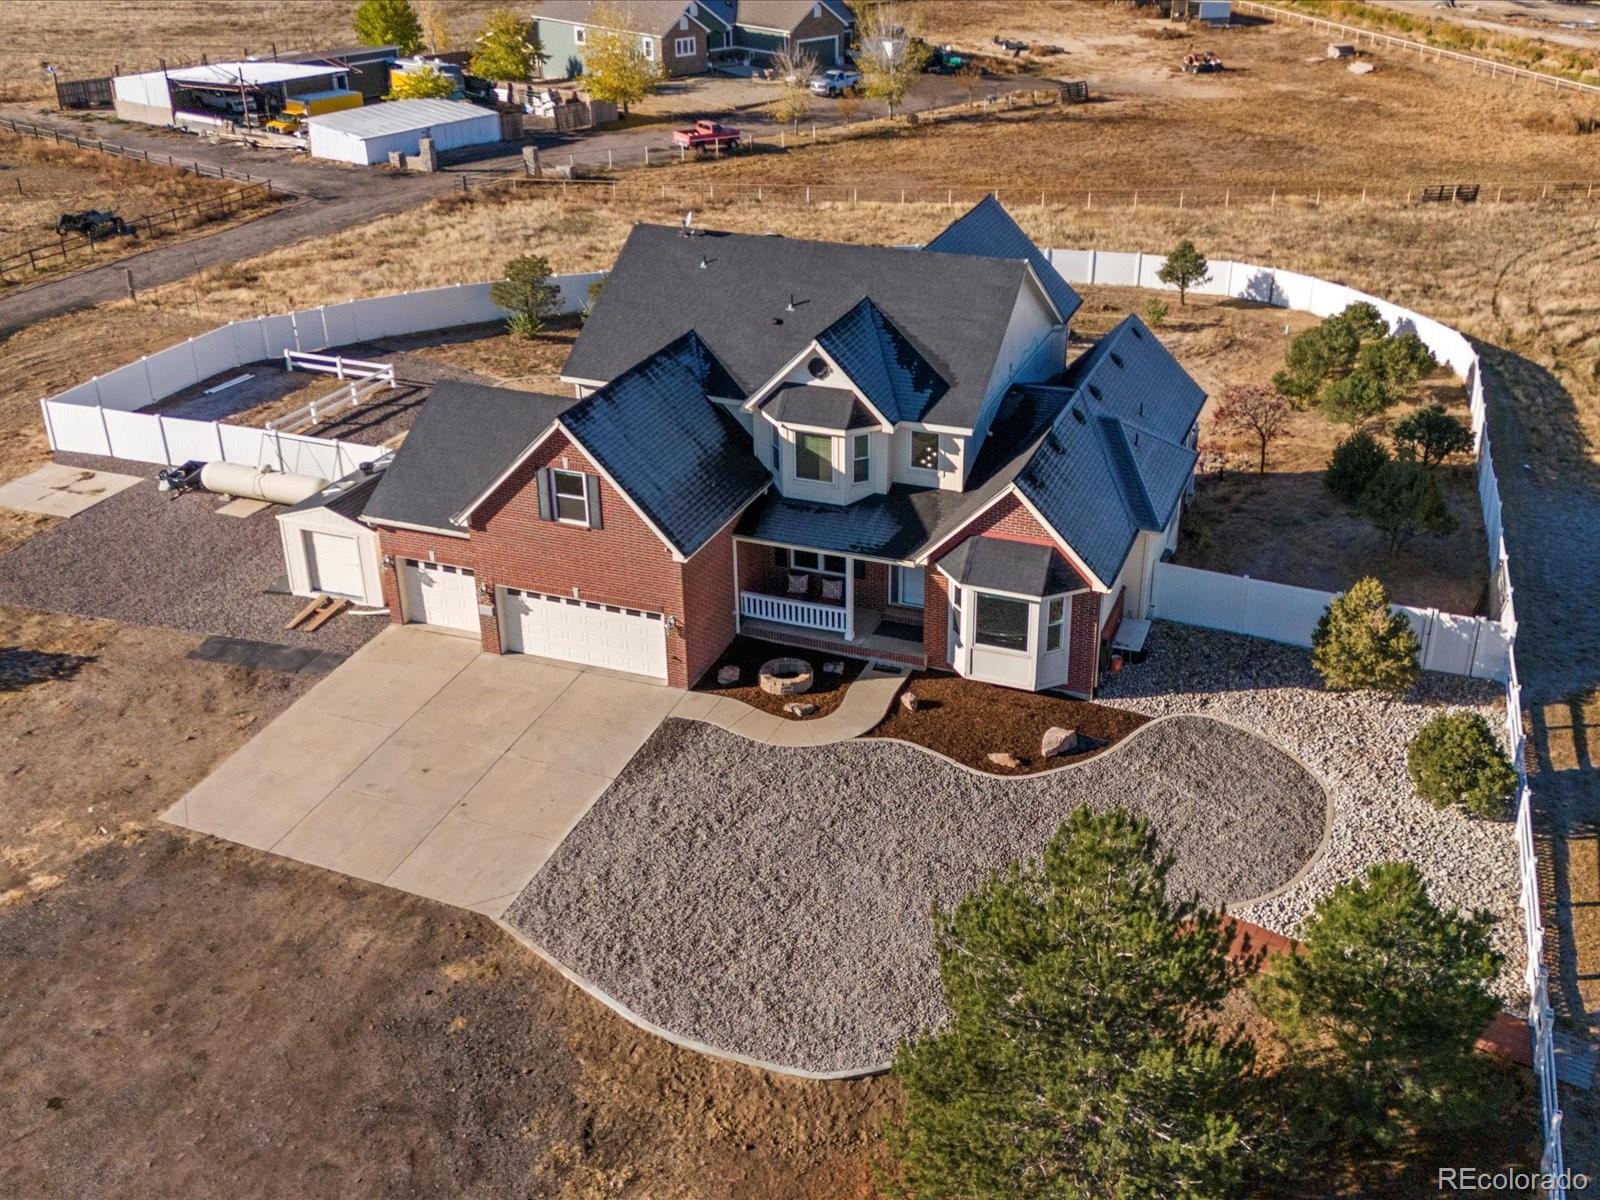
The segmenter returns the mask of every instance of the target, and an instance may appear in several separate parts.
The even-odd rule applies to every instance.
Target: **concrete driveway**
[[[168,822],[498,917],[666,715],[684,699],[684,692],[641,680],[518,656],[485,656],[475,640],[416,626],[390,628],[359,650],[163,815]]]

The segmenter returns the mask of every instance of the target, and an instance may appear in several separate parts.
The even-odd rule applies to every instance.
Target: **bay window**
[[[974,641],[979,645],[1014,651],[1026,651],[1028,647],[1028,629],[1031,606],[1028,602],[978,591],[975,595],[975,614]]]
[[[1059,651],[1063,644],[1065,609],[1064,597],[1055,597],[1048,601],[1045,652]]]
[[[825,435],[802,433],[796,435],[796,476],[800,479],[825,483],[831,482],[833,477],[833,438]]]

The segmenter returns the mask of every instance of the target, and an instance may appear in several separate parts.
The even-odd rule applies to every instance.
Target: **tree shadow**
[[[73,678],[85,667],[96,660],[95,656],[40,651],[14,646],[0,646],[0,693],[19,691],[43,682]]]

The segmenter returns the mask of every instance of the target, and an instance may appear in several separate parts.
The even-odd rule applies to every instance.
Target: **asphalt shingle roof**
[[[736,0],[736,24],[791,31],[811,14],[815,0]],[[854,20],[851,10],[842,0],[824,0],[823,7],[832,10],[835,16],[848,24]]]
[[[672,29],[687,7],[687,3],[669,3],[664,0],[544,0],[536,5],[531,15],[535,19],[547,19],[583,25],[593,24],[595,9],[608,9],[627,31],[659,36]]]
[[[921,421],[947,391],[949,386],[929,362],[870,298],[864,298],[817,337],[818,344],[865,394],[870,402],[892,423]]]
[[[1029,261],[1046,292],[1065,320],[1069,320],[1082,304],[1081,298],[1052,265],[1045,253],[1036,246],[994,196],[988,196],[947,228],[923,248],[928,251],[999,258],[1020,258]]]
[[[630,235],[562,371],[567,378],[606,382],[637,362],[641,346],[663,346],[693,329],[728,371],[738,391],[728,399],[744,399],[867,297],[947,387],[922,413],[928,423],[971,429],[977,420],[1026,268],[1021,261],[891,248],[803,241],[784,237],[710,232],[685,237],[677,227],[638,225]]]
[[[1032,596],[1052,595],[1081,587],[1077,575],[1053,547],[1013,539],[979,535],[964,541],[939,560],[939,567],[960,585]]]
[[[780,386],[762,407],[772,419],[786,424],[841,431],[875,426],[879,423],[851,391],[841,388],[796,384],[786,384]]]
[[[708,397],[709,384],[723,370],[701,339],[693,333],[683,335],[565,411],[560,422],[682,555],[690,556],[772,481],[752,453],[749,433]]]
[[[572,398],[445,380],[435,386],[367,504],[363,516],[380,524],[387,521],[455,532],[452,518],[480,495],[564,411],[577,402]]]
[[[308,498],[285,509],[284,513],[295,513],[324,508],[352,520],[359,518],[364,511],[369,498],[382,478],[384,467],[376,464],[372,470],[360,469],[331,483]]]

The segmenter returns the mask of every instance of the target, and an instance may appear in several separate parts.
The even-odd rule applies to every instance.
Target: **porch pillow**
[[[808,594],[809,580],[809,575],[805,573],[792,573],[787,574],[787,587],[789,596],[804,596]]]
[[[821,581],[821,598],[826,601],[843,601],[844,581],[839,579],[825,579]]]

